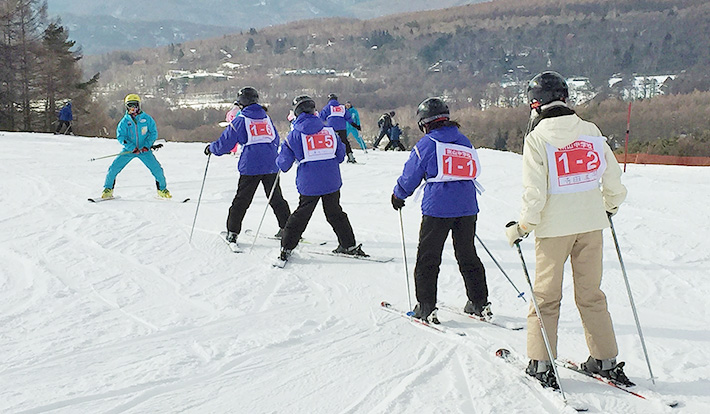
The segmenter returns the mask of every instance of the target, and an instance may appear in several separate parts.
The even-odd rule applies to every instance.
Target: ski
[[[120,199],[122,197],[118,196],[112,196],[114,197],[106,198],[99,198],[101,197],[93,198],[88,198],[88,201],[93,203],[97,203],[112,200]],[[169,199],[164,198],[155,196],[157,197],[153,197],[157,200],[164,201],[168,201],[181,203],[185,203],[191,200],[189,199],[191,198],[186,198],[181,200]]]
[[[162,201],[169,201],[183,203],[190,201],[190,198],[186,198],[182,200],[178,200],[171,198],[165,198],[156,196],[155,199]]]
[[[306,249],[307,253],[312,253],[322,255],[332,256],[358,260],[368,261],[380,263],[385,263],[393,261],[395,259],[392,257],[387,257],[365,256],[361,256],[349,255],[340,253],[336,253],[329,251]]]
[[[328,241],[324,241],[316,242],[312,241],[301,238],[300,242],[299,243],[315,245],[326,245]],[[258,237],[266,239],[275,240],[281,241],[281,238],[275,236],[271,236],[260,233]],[[253,235],[254,231],[251,229],[245,229],[243,234]]]
[[[121,197],[119,196],[113,196],[109,198],[88,198],[88,201],[93,203],[97,203],[107,201],[118,199]]]
[[[417,325],[429,328],[438,332],[446,334],[450,334],[460,336],[466,336],[465,332],[456,330],[449,328],[436,324],[429,323],[426,321],[413,317],[413,312],[410,311],[406,312],[395,307],[388,302],[384,301],[380,303],[381,309],[399,316],[404,318]]]
[[[230,250],[234,253],[240,253],[244,252],[244,250],[240,248],[238,244],[236,243],[231,243],[226,240],[227,233],[226,231],[222,231],[221,233],[220,231],[220,238],[229,246]]]
[[[526,366],[525,361],[515,355],[507,349],[501,348],[496,351],[495,355],[502,360],[510,365],[523,377],[533,384],[535,389],[541,392],[546,398],[551,399],[551,397],[560,402],[566,406],[571,408],[578,412],[584,412],[589,411],[587,407],[581,404],[577,403],[572,404],[569,400],[565,399],[559,391],[554,389],[545,387],[534,377],[530,376],[525,373]]]
[[[672,401],[668,401],[658,394],[651,390],[635,385],[629,387],[612,379],[601,376],[601,375],[588,372],[582,369],[580,365],[569,360],[561,359],[557,359],[556,364],[561,367],[565,368],[580,374],[597,380],[612,387],[619,389],[629,394],[642,399],[658,401],[669,407],[675,408],[679,406],[679,402],[674,400]]]
[[[476,321],[483,322],[502,328],[515,331],[524,329],[524,326],[516,323],[508,318],[496,315],[493,315],[491,319],[488,319],[471,314],[466,313],[462,310],[453,306],[441,303],[439,303],[436,307],[442,310],[472,319]]]
[[[283,269],[286,265],[288,261],[289,260],[281,260],[280,258],[276,258],[272,263],[272,266],[278,268]]]

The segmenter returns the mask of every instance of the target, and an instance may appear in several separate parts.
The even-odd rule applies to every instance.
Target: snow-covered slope
[[[303,237],[310,241],[327,241],[326,246],[303,245],[283,271],[270,266],[278,251],[277,241],[259,237],[251,253],[232,254],[216,234],[223,229],[238,178],[233,157],[211,158],[192,243],[188,240],[207,160],[199,143],[169,143],[157,153],[175,199],[192,198],[190,203],[156,201],[152,175],[136,160],[118,177],[116,193],[121,199],[93,205],[85,199],[99,195],[110,159],[91,162],[87,159],[120,151],[116,140],[0,132],[0,413],[558,413],[561,407],[492,355],[497,348],[506,347],[525,355],[525,331],[514,332],[440,313],[444,325],[466,331],[467,338],[451,337],[426,330],[378,308],[382,299],[406,309],[408,301],[401,249],[399,215],[390,208],[389,196],[407,153],[355,152],[360,165],[343,164],[342,204],[366,253],[395,257],[391,263],[381,264],[312,254],[309,249],[333,249],[337,241],[318,208]],[[705,413],[710,405],[710,251],[708,247],[710,168],[630,165],[624,179],[630,198],[614,219],[657,382],[657,392],[682,402],[681,408],[666,409],[564,371],[561,378],[570,398],[587,404],[594,413]],[[520,156],[481,149],[483,195],[477,233],[521,291],[527,288],[517,253],[504,241],[503,226],[518,215],[520,191]],[[605,287],[627,374],[642,385],[651,386],[611,236],[605,232]],[[528,309],[479,244],[479,252],[485,264],[495,313],[523,323]],[[559,355],[579,361],[588,356],[568,277],[560,325]],[[466,299],[450,244],[445,250],[439,284],[439,300],[461,307]],[[412,274],[420,216],[416,201],[409,199],[403,213],[407,256]],[[260,189],[245,219],[244,228],[256,230],[267,201]],[[283,191],[292,208],[298,204],[293,171],[283,175]],[[272,235],[277,229],[276,220],[269,209],[261,232]],[[525,240],[522,247],[532,273],[534,264],[533,240]],[[247,249],[253,240],[243,234],[240,240]]]

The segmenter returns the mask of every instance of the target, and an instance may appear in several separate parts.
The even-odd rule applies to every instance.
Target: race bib
[[[345,115],[346,109],[344,105],[339,105],[337,106],[332,106],[330,107],[331,111],[330,116],[344,117]]]
[[[337,147],[337,141],[338,137],[333,129],[329,127],[325,127],[315,134],[301,134],[304,156],[303,162],[326,160],[335,158]]]
[[[578,140],[565,147],[559,149],[548,143],[546,145],[550,182],[549,194],[562,194],[588,191],[599,187],[599,181],[606,168],[606,161],[604,157],[604,147],[605,137],[580,136]]]
[[[476,150],[462,145],[447,143],[443,143],[432,139],[436,144],[436,158],[438,173],[436,177],[426,180],[430,182],[459,181],[462,180],[475,180],[480,173],[480,164]]]
[[[245,119],[245,126],[248,137],[246,145],[249,145],[263,143],[272,143],[276,137],[275,130],[269,117],[262,119],[251,119],[246,117],[242,117]]]

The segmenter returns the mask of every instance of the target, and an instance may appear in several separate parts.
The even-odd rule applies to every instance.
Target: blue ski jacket
[[[275,162],[278,152],[280,139],[275,127],[261,105],[257,104],[252,104],[243,108],[240,114],[234,118],[222,133],[219,139],[209,144],[211,153],[218,156],[230,153],[237,143],[242,146],[242,152],[238,164],[238,170],[241,175],[254,175],[273,174],[279,172]],[[267,119],[271,124],[275,138],[269,142],[247,144],[249,137],[246,124],[247,118],[254,120],[260,120]]]
[[[58,119],[61,121],[72,121],[73,119],[72,111],[72,107],[71,103],[66,103],[64,107],[61,108],[58,115]]]
[[[420,139],[412,150],[401,175],[398,179],[393,191],[396,197],[404,199],[412,195],[423,179],[437,177],[438,169],[436,155],[436,144],[433,140],[445,143],[451,143],[473,148],[467,137],[460,133],[456,126],[446,126],[435,129]],[[424,188],[424,193],[421,207],[423,215],[442,218],[460,217],[478,214],[477,194],[474,182],[469,180],[438,182],[427,182]]]
[[[347,110],[350,114],[352,119],[352,122],[357,125],[361,125],[361,123],[359,113],[354,107],[352,107]],[[349,123],[346,125],[347,131],[347,133],[356,137],[359,137],[359,131]]]
[[[341,188],[342,182],[339,164],[345,159],[345,144],[339,139],[335,139],[337,146],[334,158],[325,160],[302,162],[304,158],[303,141],[303,134],[312,135],[324,129],[324,125],[317,115],[302,112],[293,123],[293,127],[280,151],[276,162],[279,168],[285,172],[289,170],[295,161],[299,164],[297,169],[296,184],[299,194],[309,196],[318,196],[333,193]]]
[[[322,121],[337,131],[346,130],[347,124],[354,122],[349,111],[345,109],[345,106],[340,104],[337,100],[333,99],[328,102],[328,104],[320,111],[319,116]],[[341,112],[336,111],[335,108],[339,108]]]
[[[119,123],[116,131],[117,139],[123,146],[123,151],[132,151],[136,149],[149,148],[153,145],[157,138],[157,129],[156,124],[152,117],[144,112],[140,112],[134,117],[126,113]]]

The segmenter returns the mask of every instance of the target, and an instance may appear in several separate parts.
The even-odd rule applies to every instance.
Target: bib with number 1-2
[[[335,158],[337,147],[337,136],[331,127],[325,127],[318,132],[314,134],[301,133],[304,156],[303,162],[316,161],[325,160]]]
[[[550,185],[549,192],[553,194],[563,194],[587,191],[598,188],[601,177],[606,168],[606,161],[604,157],[604,147],[605,137],[580,136],[576,141],[562,148],[557,148],[546,142],[546,149],[548,161]]]
[[[432,139],[436,144],[436,157],[438,172],[437,177],[426,179],[430,182],[456,181],[465,180],[474,180],[480,173],[480,164],[476,149],[461,145],[449,143],[445,143]]]
[[[276,137],[273,125],[269,117],[262,119],[252,119],[241,115],[245,120],[245,126],[248,137],[246,145],[265,143],[272,143]]]

